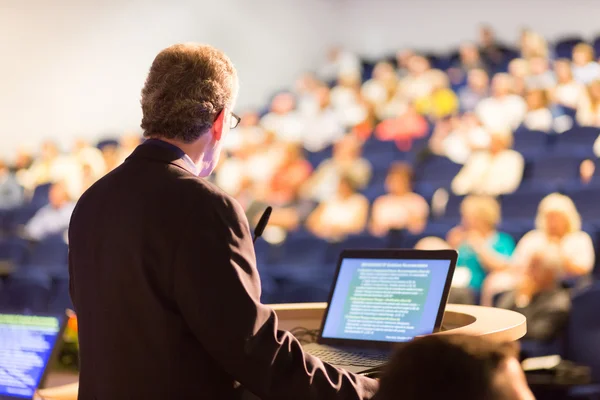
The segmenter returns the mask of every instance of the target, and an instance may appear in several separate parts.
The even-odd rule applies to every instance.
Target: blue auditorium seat
[[[600,187],[592,187],[590,188],[583,188],[576,190],[567,191],[566,193],[574,202],[581,216],[583,221],[590,223],[600,222]]]
[[[566,186],[579,178],[579,168],[583,158],[570,156],[557,155],[555,156],[545,156],[534,161],[531,166],[529,178],[529,183],[534,185],[534,187],[543,188],[550,190],[557,190]]]
[[[556,135],[555,142],[552,147],[555,152],[566,155],[571,154],[582,157],[594,157],[593,150],[593,145],[600,134],[600,129],[593,127],[576,127],[559,135]]]
[[[68,275],[66,275],[54,280],[52,285],[48,307],[48,312],[53,313],[64,313],[66,309],[72,309],[73,307],[70,296],[69,289],[69,279]]]
[[[549,136],[546,132],[527,130],[528,129],[519,128],[514,135],[513,149],[517,151],[527,158],[534,157],[544,152],[548,146]]]
[[[18,312],[40,312],[42,313],[47,312],[51,289],[51,279],[44,273],[36,269],[23,268],[11,276],[0,294],[0,309]]]
[[[332,146],[329,146],[323,150],[316,152],[305,151],[305,156],[307,160],[311,165],[315,169],[321,162],[332,157]]]
[[[461,217],[460,208],[462,202],[466,196],[462,196],[450,194],[448,198],[448,202],[447,202],[444,214],[444,219],[448,219],[459,220]]]
[[[535,217],[539,203],[549,192],[543,191],[523,191],[519,190],[512,194],[502,196],[501,203],[502,216],[504,220],[533,220]]]
[[[30,202],[30,206],[37,209],[41,208],[49,203],[49,197],[48,199],[51,183],[39,185],[34,189],[34,191],[32,198]]]
[[[572,55],[573,48],[578,44],[584,42],[583,38],[579,36],[574,36],[570,37],[566,37],[556,42],[554,47],[555,53],[556,58],[564,58],[571,59]]]
[[[458,173],[463,166],[455,163],[444,157],[437,156],[433,156],[421,162],[422,163],[415,167],[415,180],[420,183],[429,183],[437,188],[442,187],[449,187],[453,179]]]
[[[453,224],[441,222],[442,223],[434,222],[430,222],[422,233],[416,234],[411,233],[405,230],[390,232],[389,238],[390,240],[390,247],[395,248],[412,249],[416,245],[418,241],[426,237],[431,236],[438,237],[445,240],[448,231],[454,227]]]
[[[31,252],[26,264],[30,266],[55,267],[66,267],[68,264],[68,246],[64,239],[64,234],[53,234],[41,240],[33,245]]]

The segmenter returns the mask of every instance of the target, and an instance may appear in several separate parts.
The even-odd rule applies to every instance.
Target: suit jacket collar
[[[149,139],[138,146],[126,160],[142,158],[171,164],[183,169],[193,175],[198,176],[198,172],[196,167],[188,156],[178,147],[169,143],[156,139]]]

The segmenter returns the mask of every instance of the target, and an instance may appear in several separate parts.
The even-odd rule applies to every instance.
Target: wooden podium
[[[490,340],[499,342],[516,341],[526,334],[526,320],[524,316],[518,313],[501,309],[477,306],[447,304],[442,325],[442,331],[434,334],[462,334],[485,337]],[[297,303],[295,304],[277,304],[272,306],[279,318],[279,329],[290,330],[297,327],[302,327],[308,329],[319,329],[327,303]],[[78,383],[72,384],[40,390],[35,399],[52,400],[77,400]]]

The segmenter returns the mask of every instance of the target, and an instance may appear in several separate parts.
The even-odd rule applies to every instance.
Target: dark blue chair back
[[[559,156],[553,156],[541,158],[535,161],[531,166],[530,175],[530,179],[532,183],[540,187],[559,188],[571,183],[579,178],[579,170],[582,159],[578,157],[566,156],[557,155]]]
[[[53,234],[40,241],[33,246],[29,259],[27,260],[27,264],[38,267],[43,266],[53,267],[58,266],[67,266],[68,262],[68,246],[62,234]]]
[[[25,312],[44,313],[48,311],[48,306],[51,290],[51,280],[48,275],[36,269],[23,268],[10,277],[5,287],[0,294],[0,309],[9,310],[16,312]]]
[[[449,187],[453,179],[458,173],[463,166],[455,163],[444,157],[437,156],[433,156],[425,160],[415,168],[415,180],[421,183],[429,183],[437,187]]]
[[[521,153],[527,158],[536,156],[544,152],[547,146],[549,134],[539,131],[533,131],[521,128],[514,134],[513,149]]]
[[[502,196],[501,201],[502,219],[514,220],[517,219],[531,220],[535,217],[539,203],[549,192],[522,192],[518,191],[512,194]]]
[[[30,207],[38,209],[48,204],[50,199],[48,198],[51,185],[50,182],[46,184],[38,185],[34,190],[34,192],[30,203]]]

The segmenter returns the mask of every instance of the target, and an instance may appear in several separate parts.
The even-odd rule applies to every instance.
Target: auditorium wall
[[[93,139],[138,128],[140,119],[139,94],[145,75],[155,53],[173,42],[192,41],[210,43],[225,50],[238,67],[241,81],[239,107],[260,105],[273,90],[290,83],[297,74],[320,63],[327,47],[333,43],[341,44],[368,56],[374,56],[410,44],[429,49],[440,49],[475,37],[477,22],[489,22],[506,41],[516,41],[521,26],[529,26],[552,38],[570,32],[592,35],[597,27],[596,21],[589,17],[594,0],[574,0],[567,2],[556,0],[306,0],[85,0],[1,0],[0,6],[0,134],[2,138],[0,157],[10,157],[16,147],[22,144],[33,146],[43,138],[55,138],[65,147],[73,138],[81,136]]]

